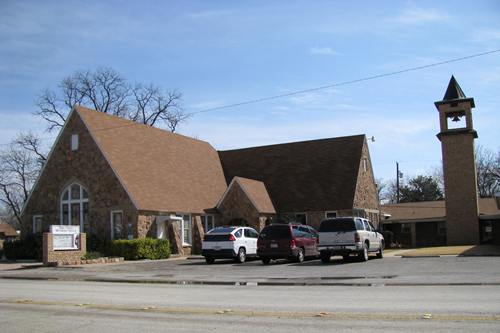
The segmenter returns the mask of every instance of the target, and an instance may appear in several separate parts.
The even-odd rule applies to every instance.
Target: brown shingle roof
[[[283,212],[289,212],[337,209],[347,209],[352,208],[363,144],[365,139],[364,135],[281,144],[225,151],[218,151],[227,182],[238,176],[264,182],[276,209]]]
[[[17,237],[18,235],[15,229],[7,223],[2,221],[0,221],[0,234],[2,234],[6,237]]]
[[[214,207],[222,194],[227,189],[219,158],[217,153],[209,143],[144,125],[78,106],[75,110],[83,120],[92,136],[129,194],[137,209],[141,210],[194,213],[201,212],[205,209]]]
[[[254,205],[259,213],[264,213],[275,214],[276,211],[267,191],[264,183],[256,180],[239,177],[235,177],[233,182],[231,184],[238,183]],[[227,191],[231,190],[229,187]]]
[[[389,204],[381,206],[382,211],[391,215],[391,217],[386,221],[412,220],[445,218],[446,215],[445,202],[444,200],[441,201],[437,201],[415,202],[411,203]],[[479,214],[490,215],[500,214],[500,210],[497,206],[495,198],[480,198],[478,201]]]

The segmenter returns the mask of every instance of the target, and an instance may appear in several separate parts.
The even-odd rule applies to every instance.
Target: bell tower
[[[439,112],[440,124],[440,133],[436,135],[441,142],[442,152],[445,193],[447,238],[448,245],[456,245],[479,244],[479,230],[477,184],[474,148],[474,140],[477,136],[477,132],[473,129],[472,110],[475,106],[473,98],[467,98],[455,78],[452,76],[443,99],[434,103]]]

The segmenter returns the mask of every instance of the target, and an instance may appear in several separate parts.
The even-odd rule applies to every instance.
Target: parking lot
[[[381,259],[372,258],[367,262],[359,262],[355,260],[345,262],[339,257],[333,257],[331,263],[325,265],[319,260],[308,260],[302,263],[292,263],[285,260],[273,262],[269,265],[263,265],[260,260],[252,260],[240,265],[230,260],[217,260],[213,265],[207,265],[203,259],[175,259],[152,261],[127,262],[118,264],[72,266],[64,267],[37,267],[2,270],[0,276],[6,278],[55,279],[61,280],[106,281],[197,284],[234,284],[243,283],[268,285],[433,285],[454,284],[463,285],[500,284],[500,261],[498,257],[468,257],[444,256],[443,257],[417,258],[388,257]]]

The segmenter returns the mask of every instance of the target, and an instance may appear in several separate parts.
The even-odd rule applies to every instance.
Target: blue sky
[[[152,83],[182,92],[184,109],[188,112],[345,81],[488,51],[500,48],[500,3],[495,1],[165,1],[0,1],[0,144],[8,143],[20,130],[32,130],[41,135],[49,146],[56,134],[44,132],[44,123],[32,115],[37,94],[44,88],[54,88],[63,77],[76,71],[106,66],[112,67],[132,82]],[[399,160],[402,171],[408,176],[428,172],[441,162],[440,144],[435,135],[438,131],[438,115],[433,103],[443,97],[450,76],[454,74],[467,96],[475,98],[474,124],[479,136],[477,143],[494,150],[500,149],[500,53],[391,77],[197,115],[179,129],[180,133],[209,141],[217,150],[365,133],[376,138],[370,149],[376,177],[390,179],[395,173],[395,162]]]

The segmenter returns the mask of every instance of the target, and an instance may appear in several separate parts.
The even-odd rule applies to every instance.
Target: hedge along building
[[[198,252],[204,232],[215,225],[242,224],[253,226],[259,231],[267,222],[279,219],[294,219],[317,226],[322,219],[329,216],[355,215],[371,217],[378,224],[378,199],[365,135],[309,141],[217,152],[209,143],[77,106],[72,110],[51,151],[44,167],[23,210],[22,234],[47,231],[50,224],[63,224],[80,225],[83,232],[111,239],[149,237],[170,239],[176,252],[183,253]]]

